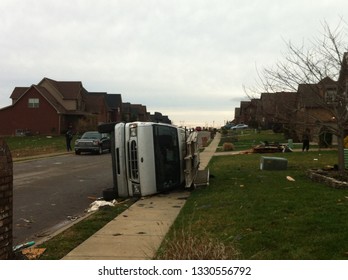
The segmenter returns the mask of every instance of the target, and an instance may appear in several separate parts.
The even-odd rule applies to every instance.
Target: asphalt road
[[[13,245],[17,245],[29,241],[37,241],[51,234],[58,229],[71,223],[77,218],[86,215],[86,211],[95,198],[102,197],[102,193],[104,189],[112,187],[111,155],[109,154],[95,155],[84,154],[79,156],[72,154],[28,161],[14,163],[14,179],[13,210]]]

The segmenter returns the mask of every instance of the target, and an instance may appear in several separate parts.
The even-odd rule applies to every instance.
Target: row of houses
[[[76,128],[83,123],[96,128],[98,124],[113,122],[146,121],[150,121],[166,123],[171,123],[170,119],[158,111],[153,114],[148,113],[146,106],[141,104],[134,104],[123,102],[121,94],[110,94],[106,92],[90,92],[85,89],[81,81],[58,81],[44,77],[38,84],[34,84],[29,87],[15,87],[10,97],[13,100],[11,105],[0,109],[0,135],[16,135],[25,133],[49,135],[58,135],[64,133],[70,127]]]
[[[245,123],[252,127],[262,129],[272,129],[276,132],[284,132],[287,138],[291,138],[295,141],[300,141],[305,130],[309,130],[312,140],[324,145],[330,145],[334,138],[333,128],[337,127],[337,118],[346,118],[341,116],[337,109],[339,107],[343,108],[343,112],[348,112],[348,98],[347,94],[348,80],[348,53],[345,52],[338,80],[336,81],[329,77],[325,77],[316,84],[299,84],[296,92],[287,92],[261,93],[260,98],[253,98],[248,101],[241,101],[239,107],[235,109],[235,118],[233,122],[238,123]],[[342,102],[345,104],[343,107]],[[347,118],[342,120],[346,121]]]

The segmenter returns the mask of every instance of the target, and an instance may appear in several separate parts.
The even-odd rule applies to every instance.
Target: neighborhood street
[[[85,154],[78,156],[71,154],[21,162],[13,162],[14,174],[13,215],[13,245],[17,245],[29,241],[36,241],[50,234],[58,229],[71,223],[77,218],[86,214],[85,211],[89,206],[97,197],[101,197],[104,189],[112,187],[111,155],[108,153],[101,155],[93,155]]]

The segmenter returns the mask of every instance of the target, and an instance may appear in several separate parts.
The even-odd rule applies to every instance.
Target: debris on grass
[[[97,200],[95,201],[90,204],[90,208],[86,211],[89,213],[90,212],[97,211],[100,207],[109,206],[113,207],[114,206],[119,203],[114,199],[113,201],[109,202],[110,201],[101,200]]]
[[[46,248],[27,248],[22,250],[22,254],[29,260],[34,260],[39,259],[40,256],[45,252]]]
[[[20,250],[34,245],[35,243],[34,241],[30,241],[30,242],[23,243],[15,246],[13,247],[13,251],[15,252]]]
[[[296,180],[290,176],[286,176],[286,178],[289,182],[290,181],[294,182]]]

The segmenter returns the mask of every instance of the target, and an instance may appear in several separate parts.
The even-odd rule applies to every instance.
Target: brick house
[[[58,82],[48,78],[44,78],[37,85],[33,85],[29,87],[16,87],[13,91],[10,97],[12,100],[12,105],[0,109],[0,116],[1,122],[0,131],[0,135],[14,135],[25,132],[32,134],[49,134],[56,135],[65,132],[69,125],[75,125],[79,118],[91,115],[93,114],[86,110],[87,92],[84,88],[81,82]]]
[[[300,141],[303,133],[307,128],[311,130],[312,141],[319,141],[320,135],[328,132],[324,129],[333,123],[333,119],[328,110],[324,106],[328,100],[332,99],[337,83],[328,77],[316,84],[299,84],[297,92],[286,92],[262,93],[259,99],[253,99],[248,103],[241,101],[241,120],[250,125],[255,127],[257,125],[264,129],[272,129],[275,131],[283,131],[287,138],[291,138],[295,141]],[[250,120],[254,120],[253,124]]]
[[[155,114],[151,114],[147,117],[153,122],[160,123],[165,123],[170,124],[172,123],[168,116],[164,115],[161,114],[163,113],[157,112],[153,113]]]
[[[0,109],[0,119],[5,121],[1,121],[0,131],[0,135],[13,135],[25,132],[35,133],[56,134],[60,132],[63,124],[62,115],[65,111],[64,107],[55,100],[45,88],[34,85],[33,84],[31,87],[23,89],[15,89],[11,96],[14,103],[10,106]]]
[[[298,87],[298,95],[296,117],[296,131],[300,139],[305,129],[310,129],[312,141],[319,142],[321,137],[327,137],[331,138],[330,143],[332,140],[332,133],[326,129],[328,127],[334,125],[335,121],[334,117],[330,111],[330,103],[336,94],[337,88],[337,82],[328,77],[326,77],[317,84],[300,84]]]
[[[122,122],[122,99],[121,94],[108,94],[105,92],[88,92],[86,96],[86,111],[96,116],[98,124],[109,122]]]
[[[253,105],[252,101],[241,101],[240,103],[240,107],[238,113],[239,113],[238,116],[235,116],[235,120],[236,124],[238,123],[242,123],[249,124],[249,122],[253,119],[254,113],[255,112],[254,109],[255,109]]]
[[[127,122],[138,121],[150,121],[149,114],[148,114],[146,106],[145,106],[141,104],[132,104],[128,102],[124,103],[122,103],[122,117],[123,121]]]
[[[139,104],[123,103],[121,94],[109,94],[105,92],[89,92],[85,89],[80,81],[58,81],[44,77],[37,85],[33,85],[29,87],[15,87],[10,97],[13,100],[11,105],[0,109],[0,135],[16,135],[31,134],[58,135],[66,132],[69,126],[76,128],[80,120],[83,119],[93,126],[103,123],[112,122],[147,121],[151,120],[151,116],[145,105]],[[166,115],[155,120],[161,122],[171,123]]]
[[[139,104],[123,103],[121,94],[109,94],[105,92],[89,92],[85,89],[80,81],[57,81],[47,78],[43,78],[37,85],[33,85],[29,87],[15,87],[10,97],[13,100],[11,105],[0,109],[0,135],[13,135],[32,134],[55,135],[65,133],[69,126],[76,127],[79,121],[83,119],[96,126],[101,123],[111,122],[132,121],[150,121],[150,115],[147,111],[146,106]],[[163,120],[168,121],[168,118]]]
[[[260,99],[259,105],[257,111],[258,119],[257,117],[257,122],[262,128],[271,129],[275,131],[284,131],[288,132],[292,130],[295,122],[295,118],[297,97],[297,92],[276,92],[274,93],[262,93]]]
[[[120,122],[123,120],[122,117],[122,110],[123,112],[122,103],[122,98],[121,94],[108,94],[104,97],[106,97],[106,101],[108,106],[109,113],[108,114],[108,121],[106,122]]]
[[[295,92],[277,92],[275,93],[262,93],[259,99],[254,98],[249,101],[240,101],[240,108],[235,108],[235,122],[248,124],[250,127],[268,129],[273,129],[278,126],[281,130],[285,124],[287,127],[294,117],[295,107],[297,95]]]
[[[248,103],[242,100],[239,115],[240,120],[249,121],[255,118],[256,122],[264,128],[271,129],[276,125],[280,125],[286,129],[287,137],[292,138],[296,141],[300,141],[303,133],[306,129],[310,130],[312,141],[317,142],[323,146],[329,145],[336,140],[333,132],[338,129],[337,124],[337,118],[340,118],[341,128],[348,127],[347,101],[348,73],[348,53],[344,53],[343,59],[338,80],[336,81],[327,76],[316,84],[299,84],[296,92],[288,92],[262,93],[258,102],[253,101],[257,109],[250,110],[253,99]],[[343,103],[338,100],[343,100]]]

